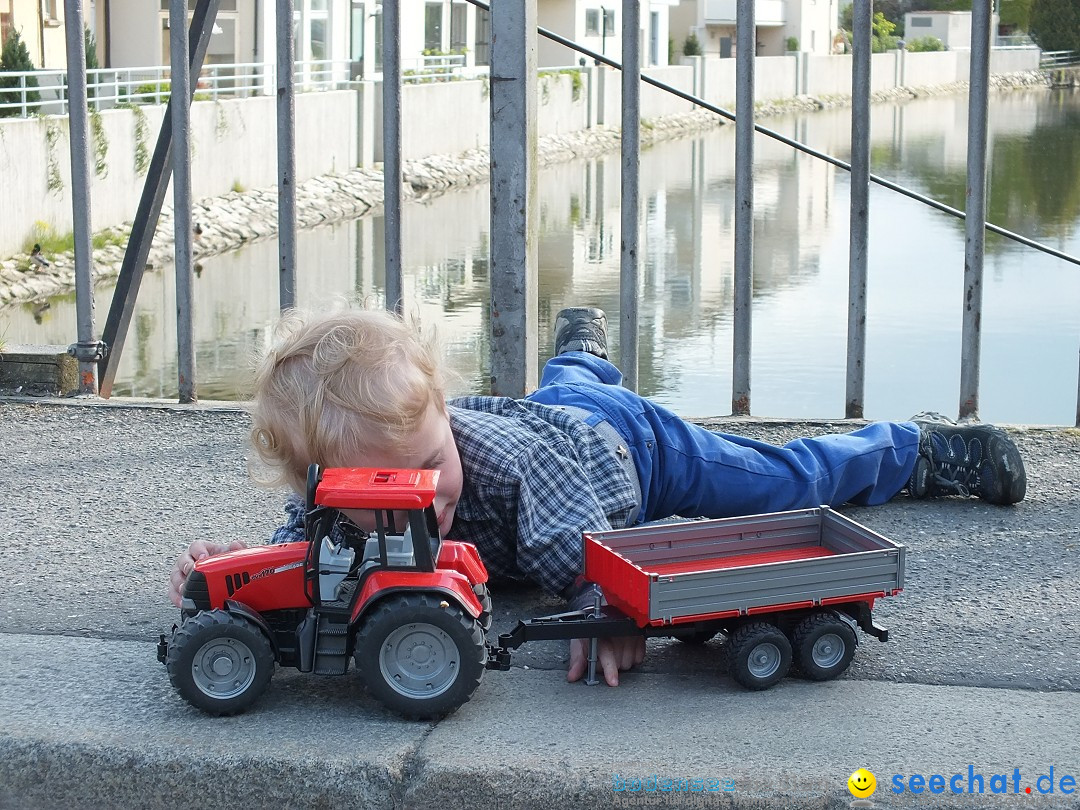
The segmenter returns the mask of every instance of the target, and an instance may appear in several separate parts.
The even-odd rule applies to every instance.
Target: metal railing
[[[416,83],[421,83],[441,81],[450,81],[462,78],[466,62],[465,54],[445,54],[443,55],[425,55],[415,59],[401,59],[402,67],[401,78],[403,82]]]
[[[131,104],[146,105],[167,103],[169,97],[171,70],[169,66],[87,69],[87,99],[91,107],[98,111]],[[13,109],[20,118],[39,114],[64,114],[68,113],[69,95],[67,70],[37,70],[1,73],[5,78],[17,80],[16,86],[0,89],[0,115]],[[240,98],[275,93],[275,64],[251,62],[205,65],[197,78],[193,77],[194,100],[216,100],[220,98]],[[294,62],[295,87],[299,91],[315,91],[347,88],[354,79],[353,62],[323,60]]]
[[[639,28],[637,0],[623,0],[623,62],[619,63],[536,25],[534,0],[502,5],[492,16],[493,33],[502,45],[493,49],[492,73],[502,80],[491,85],[491,211],[512,211],[513,216],[492,217],[491,242],[492,311],[500,314],[492,337],[492,394],[521,395],[536,377],[535,313],[536,289],[535,241],[536,219],[527,179],[536,168],[531,159],[528,99],[535,91],[537,71],[530,39],[534,32],[622,72],[622,197],[624,241],[620,263],[621,359],[628,386],[636,383],[639,242],[629,236],[638,230],[638,135],[640,128],[640,83],[650,84],[736,122],[736,195],[739,209],[753,213],[752,137],[759,132],[852,173],[852,182],[867,190],[871,181],[965,220],[967,234],[959,416],[977,418],[981,332],[983,253],[986,229],[1080,265],[1080,259],[985,222],[986,165],[990,14],[979,3],[972,22],[982,46],[972,50],[968,138],[968,191],[966,211],[957,210],[869,173],[869,13],[860,5],[851,90],[858,101],[852,115],[852,162],[848,164],[755,123],[753,107],[755,0],[738,0],[739,91],[734,114],[641,73],[636,34]],[[104,332],[96,360],[101,366],[103,396],[109,395],[153,231],[169,179],[168,166],[173,137],[180,152],[187,151],[186,129],[172,132],[167,110]],[[395,4],[386,4],[382,19],[386,62],[383,108],[386,305],[397,310],[402,306],[400,215],[401,206],[400,33]],[[850,250],[847,417],[862,417],[865,352],[864,329],[851,329],[866,322],[866,230],[853,228]],[[748,339],[734,341],[732,412],[750,414],[749,359],[752,296],[736,293],[735,330]],[[282,69],[278,87],[279,189],[294,188],[295,164],[281,157],[282,134],[292,134],[292,76]],[[218,0],[197,0],[190,73],[200,75]],[[753,239],[752,219],[736,216],[735,286],[750,288]],[[282,307],[292,305],[286,293],[295,288],[295,250],[281,251]],[[283,67],[292,63],[292,27],[283,13],[277,37]],[[319,80],[337,84],[338,76],[309,68],[297,63],[301,88]],[[295,211],[279,219],[279,243],[295,243]],[[83,65],[82,55],[75,35],[69,38],[69,63]],[[851,218],[865,217],[867,206],[853,192]],[[71,118],[85,118],[86,97],[79,91]],[[77,147],[84,165],[88,147],[84,136]],[[85,194],[89,181],[84,170],[77,185]],[[69,0],[77,12],[71,16],[82,24],[78,0]],[[85,70],[75,70],[75,79],[85,87]],[[287,138],[286,158],[291,158],[295,144]],[[177,320],[190,330],[190,312]],[[80,327],[80,346],[92,347]],[[483,0],[469,0],[473,5],[491,11]],[[75,227],[87,239],[88,222]],[[279,196],[279,212],[285,209],[284,195]],[[170,0],[183,10],[185,0]],[[1080,390],[1076,418],[1080,425]],[[76,297],[85,303],[89,292]]]
[[[1040,54],[1040,69],[1048,69],[1080,65],[1080,51],[1067,50],[1069,51],[1045,51]]]
[[[994,48],[1019,49],[1028,49],[1038,47],[1028,34],[1021,34],[1019,35],[1013,35],[997,36],[994,41]]]

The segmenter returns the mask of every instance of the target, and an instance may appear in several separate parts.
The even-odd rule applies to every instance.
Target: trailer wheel
[[[272,677],[275,662],[270,643],[260,628],[247,619],[223,610],[201,611],[187,618],[174,632],[168,648],[166,664],[171,683],[188,702],[205,712],[215,715],[229,715],[244,711],[262,694]]]
[[[857,638],[853,629],[835,613],[830,611],[814,613],[802,620],[794,629],[791,640],[795,662],[801,674],[812,680],[822,681],[836,678],[848,668],[857,647]]]
[[[416,593],[388,597],[377,604],[366,618],[356,636],[354,658],[369,690],[385,705],[406,717],[414,719],[428,719],[442,717],[468,701],[481,680],[486,659],[484,632],[479,622],[473,619],[458,606],[432,594]]]
[[[787,637],[774,625],[764,622],[756,622],[742,625],[728,639],[730,665],[733,678],[745,688],[753,690],[763,690],[770,687],[787,675],[791,665],[792,649]]]
[[[492,610],[492,601],[489,590],[486,583],[480,583],[473,586],[473,591],[477,597],[481,604],[482,610],[477,620],[485,633],[489,630],[492,624],[493,615]]]

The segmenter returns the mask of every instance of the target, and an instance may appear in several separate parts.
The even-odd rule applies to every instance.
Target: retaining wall
[[[22,252],[39,221],[60,234],[71,233],[71,215],[68,124],[66,117],[48,117],[0,120],[0,258]],[[233,189],[267,188],[276,185],[276,101],[272,96],[245,99],[193,102],[191,116],[193,150],[192,183],[194,199],[223,195]],[[296,98],[297,182],[381,161],[381,86],[362,82],[356,89],[298,94]],[[91,222],[95,232],[133,220],[165,108],[161,106],[106,111],[99,114],[101,138],[92,135],[92,143],[107,143],[91,176]],[[402,90],[403,159],[410,160],[487,148],[490,136],[487,80],[405,85]],[[589,66],[577,81],[570,74],[546,74],[537,79],[538,136],[568,134],[601,123],[612,128],[620,126],[621,83],[618,71]],[[851,95],[851,56],[790,55],[757,59],[754,92],[759,102],[803,96],[834,97]],[[872,56],[872,91],[881,92],[901,85],[912,88],[966,81],[969,61],[966,51],[933,53],[885,53]],[[645,74],[728,109],[735,107],[735,60],[693,56],[682,65],[646,69]],[[646,84],[641,90],[642,118],[651,121],[692,111],[692,104]],[[1038,69],[1038,50],[994,50],[991,55],[992,73],[1013,73]]]

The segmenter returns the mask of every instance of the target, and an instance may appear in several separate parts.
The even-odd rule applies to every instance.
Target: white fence
[[[131,104],[163,104],[169,99],[171,70],[168,66],[93,69],[87,70],[87,98],[92,107],[98,111]],[[2,77],[16,82],[15,86],[0,90],[0,112],[14,110],[19,117],[41,114],[67,114],[67,72],[58,70],[39,70],[24,72],[4,72]],[[209,100],[270,94],[275,90],[275,65],[268,63],[238,63],[204,66],[195,82],[195,100]],[[313,61],[296,63],[294,81],[298,92],[346,88],[351,81],[350,62]]]
[[[92,107],[99,111],[132,104],[161,104],[168,101],[171,73],[169,65],[143,67],[92,69],[87,72],[87,96]],[[10,86],[0,89],[0,117],[26,117],[38,114],[66,114],[68,105],[67,72],[60,70],[36,70],[32,71],[0,73]],[[205,65],[195,83],[195,100],[213,100],[275,94],[276,85],[276,63],[233,63]],[[295,63],[294,83],[297,92],[348,89],[358,78],[357,63],[337,61],[303,61]],[[486,68],[465,69],[465,55],[453,54],[402,60],[402,81],[406,83],[441,82],[475,77],[486,73]]]

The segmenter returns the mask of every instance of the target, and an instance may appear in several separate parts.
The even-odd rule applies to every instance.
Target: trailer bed
[[[869,601],[899,592],[903,588],[905,548],[828,507],[707,521],[695,521],[584,534],[585,576],[601,586],[609,602],[633,619],[639,626],[676,624],[855,601]]]

